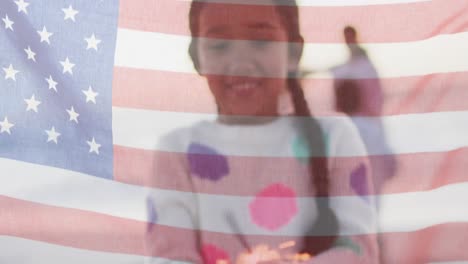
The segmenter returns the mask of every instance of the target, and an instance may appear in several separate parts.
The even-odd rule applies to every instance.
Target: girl
[[[298,79],[298,67],[303,47],[303,39],[299,30],[298,8],[293,0],[286,7],[276,0],[267,0],[260,5],[244,4],[224,4],[193,1],[189,15],[192,37],[189,52],[198,73],[206,79],[217,104],[219,115],[215,121],[202,121],[191,127],[178,129],[160,140],[155,161],[155,184],[158,188],[150,194],[148,200],[150,219],[153,223],[148,226],[146,247],[150,256],[155,256],[168,261],[186,261],[194,263],[376,263],[378,259],[372,198],[372,184],[363,146],[355,129],[342,117],[317,120],[311,116]],[[296,116],[280,116],[278,109],[279,98],[285,93],[290,93]]]

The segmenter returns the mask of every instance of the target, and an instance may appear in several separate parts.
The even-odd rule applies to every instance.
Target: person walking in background
[[[396,162],[392,154],[379,155],[378,151],[387,150],[385,153],[392,153],[386,141],[384,125],[381,120],[384,98],[379,78],[378,73],[367,53],[364,48],[360,46],[356,29],[351,26],[346,26],[343,31],[344,39],[349,51],[349,58],[347,62],[332,69],[334,79],[335,103],[335,110],[344,113],[350,117],[353,123],[357,128],[366,148],[371,163],[376,193],[379,194],[385,184],[396,172]]]

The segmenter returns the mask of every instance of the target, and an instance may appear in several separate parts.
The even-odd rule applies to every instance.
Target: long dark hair
[[[306,140],[310,151],[309,164],[309,170],[310,174],[313,178],[312,182],[319,200],[318,205],[319,216],[316,222],[311,224],[310,228],[305,235],[302,252],[316,255],[332,247],[338,232],[338,225],[336,216],[330,208],[328,200],[329,192],[329,181],[325,142],[323,132],[318,122],[312,115],[306,100],[304,94],[297,72],[290,72],[287,81],[287,86],[291,96],[296,116],[308,118],[299,122],[300,130]],[[288,42],[290,42],[290,52],[296,52],[299,58],[302,53],[302,48],[303,38],[300,33],[299,18],[299,13],[296,1],[289,1],[286,7],[283,0],[273,0],[279,15],[288,34]],[[201,1],[192,1],[189,17],[190,27],[192,38],[189,49],[189,54],[193,62],[195,68],[199,71],[199,64],[197,50],[197,37],[199,33],[199,23],[201,11],[205,3]],[[297,49],[299,43],[301,48]]]

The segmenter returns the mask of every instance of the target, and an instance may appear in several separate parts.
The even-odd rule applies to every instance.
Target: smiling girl
[[[148,226],[146,247],[149,255],[161,257],[169,261],[185,261],[196,263],[378,263],[378,253],[375,235],[376,229],[373,200],[369,194],[373,194],[369,168],[363,145],[355,129],[345,117],[338,117],[318,119],[312,117],[297,76],[304,42],[299,27],[298,8],[293,0],[286,5],[280,5],[282,1],[264,0],[261,5],[224,3],[192,2],[189,18],[192,37],[189,52],[198,73],[205,78],[217,104],[218,115],[215,121],[202,121],[190,127],[177,129],[161,139],[158,148],[162,152],[156,156],[154,184],[158,189],[150,194],[148,203],[154,224]],[[290,94],[295,111],[294,116],[281,116],[278,110],[280,97],[286,93]]]

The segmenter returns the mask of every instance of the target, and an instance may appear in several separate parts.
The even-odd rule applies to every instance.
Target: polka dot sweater
[[[323,134],[324,152],[327,157],[329,185],[329,206],[338,219],[338,226],[333,234],[328,234],[320,229],[312,229],[320,214],[319,206],[327,199],[318,196],[309,168],[309,156],[319,155],[308,145],[300,126],[301,122],[307,122],[308,118],[281,117],[269,122],[250,125],[235,125],[205,120],[191,127],[178,129],[160,140],[154,163],[154,188],[148,194],[148,219],[151,223],[147,228],[146,245],[147,255],[168,261],[184,261],[192,263],[259,263],[263,261],[277,261],[273,263],[345,263],[377,263],[378,255],[375,234],[377,230],[371,173],[363,144],[356,130],[348,119],[341,117],[318,119]],[[315,256],[302,251],[306,237],[318,243],[333,236],[334,245],[331,249]]]

